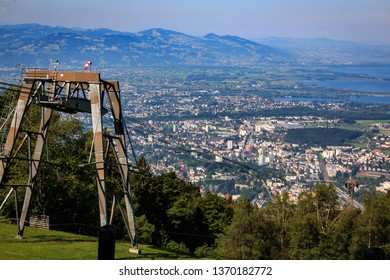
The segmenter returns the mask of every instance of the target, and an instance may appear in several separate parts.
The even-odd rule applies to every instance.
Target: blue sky
[[[0,0],[0,24],[36,23],[59,26],[89,28],[99,28],[103,27],[123,31],[135,32],[156,27],[178,31],[197,36],[213,33],[221,35],[235,35],[254,40],[274,36],[278,37],[309,38],[327,37],[333,39],[372,43],[376,44],[381,43],[390,44],[390,0],[193,0],[68,0],[64,1],[46,0]]]

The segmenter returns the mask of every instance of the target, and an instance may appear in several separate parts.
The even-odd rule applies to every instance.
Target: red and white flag
[[[85,71],[89,69],[88,68],[92,65],[92,61],[87,61],[84,66],[84,69]]]

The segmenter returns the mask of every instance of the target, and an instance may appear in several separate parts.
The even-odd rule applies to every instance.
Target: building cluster
[[[232,194],[233,196],[259,185],[267,189],[269,196],[285,191],[289,191],[292,199],[297,199],[300,193],[319,181],[334,179],[338,173],[345,174],[350,174],[357,165],[363,175],[366,170],[373,172],[380,172],[388,177],[390,173],[389,163],[390,157],[379,149],[361,148],[349,146],[308,147],[284,142],[284,136],[288,129],[303,128],[309,125],[321,125],[324,120],[313,117],[279,118],[255,118],[240,120],[234,120],[226,117],[208,120],[154,121],[149,124],[159,133],[144,135],[135,132],[135,137],[141,152],[150,159],[152,170],[157,173],[172,171],[208,190],[219,192],[221,196]],[[251,164],[254,171],[263,169],[281,171],[281,175],[272,173],[261,180],[255,176],[241,176],[240,171],[240,164]],[[264,193],[259,192],[254,201],[258,205],[262,205]],[[228,185],[233,184],[229,194],[217,185]],[[383,138],[384,143],[390,140],[388,135]],[[214,163],[218,165],[210,168]]]
[[[253,89],[257,90],[266,88],[264,84],[248,85],[246,91],[242,91],[240,84],[225,86],[223,81],[220,85],[196,83],[191,85],[191,90],[183,83],[171,80],[162,85],[159,79],[160,86],[146,85],[131,86],[125,83],[121,84],[123,112],[136,153],[146,156],[154,173],[176,172],[178,176],[196,183],[204,192],[209,190],[224,196],[229,195],[237,198],[241,193],[250,192],[255,204],[261,206],[264,202],[264,198],[287,190],[295,200],[301,192],[321,181],[334,180],[338,174],[349,174],[358,167],[361,174],[371,173],[376,176],[384,175],[389,178],[390,168],[389,163],[390,131],[388,122],[375,124],[371,127],[378,132],[372,134],[365,144],[335,147],[310,147],[285,142],[284,137],[288,130],[300,128],[334,126],[339,120],[315,116],[257,117],[259,112],[303,107],[313,110],[325,108],[330,111],[351,110],[343,103],[278,100],[260,95],[245,93]],[[86,124],[90,121],[87,116],[81,116]],[[106,120],[111,117],[107,113]],[[273,89],[268,84],[267,89]]]

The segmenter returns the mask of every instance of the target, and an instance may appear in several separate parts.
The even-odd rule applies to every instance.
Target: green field
[[[17,229],[15,224],[10,224],[0,223],[0,260],[96,260],[98,255],[98,239],[95,237],[84,236],[64,232],[26,227],[23,239],[15,238]],[[146,245],[139,245],[142,252],[140,255],[130,254],[128,250],[130,246],[130,242],[122,241],[117,241],[115,259],[163,260],[166,259],[172,260],[179,259],[197,259],[195,257]]]
[[[349,130],[366,131],[374,128],[378,128],[380,132],[384,134],[389,135],[390,131],[390,129],[387,129],[384,127],[390,125],[390,120],[357,120],[356,123],[352,124],[343,123],[343,122],[335,124],[333,127],[336,128],[346,129]],[[318,123],[308,123],[306,127],[307,128],[314,128],[323,127],[324,124]]]

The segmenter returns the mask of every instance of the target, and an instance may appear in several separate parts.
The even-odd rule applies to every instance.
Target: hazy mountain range
[[[283,38],[271,37],[264,39],[258,41],[260,43],[272,46],[281,50],[286,51],[295,56],[300,62],[329,63],[390,63],[390,45],[378,45],[337,40],[333,40],[326,38],[313,38],[315,39],[302,38],[298,39],[294,38]]]
[[[383,57],[390,57],[390,48],[365,45],[320,39],[306,41],[297,39],[268,38],[260,42],[255,42],[235,36],[219,36],[215,34],[209,34],[203,37],[197,37],[178,32],[156,28],[143,31],[136,33],[122,32],[106,29],[83,29],[45,26],[36,24],[24,24],[20,25],[0,25],[0,66],[12,67],[21,64],[28,66],[47,67],[50,60],[60,60],[61,64],[71,66],[82,65],[88,60],[92,60],[96,64],[103,66],[111,65],[124,66],[177,66],[186,65],[209,66],[235,66],[279,63],[293,63],[306,60],[306,54],[311,54],[311,59],[325,60],[343,55],[342,63],[344,59],[368,58],[368,61],[383,62]]]
[[[256,64],[262,62],[286,62],[290,55],[275,48],[233,36],[220,36],[213,34],[209,34],[203,37],[197,37],[173,31],[160,29],[152,29],[136,33],[119,32],[107,29],[86,30],[70,28],[45,26],[34,24],[24,25],[6,25],[0,26],[0,60],[3,65],[13,66],[17,63],[22,63],[26,65],[37,65],[46,64],[51,59],[60,61],[69,64],[81,64],[88,60],[105,65],[236,65]]]

